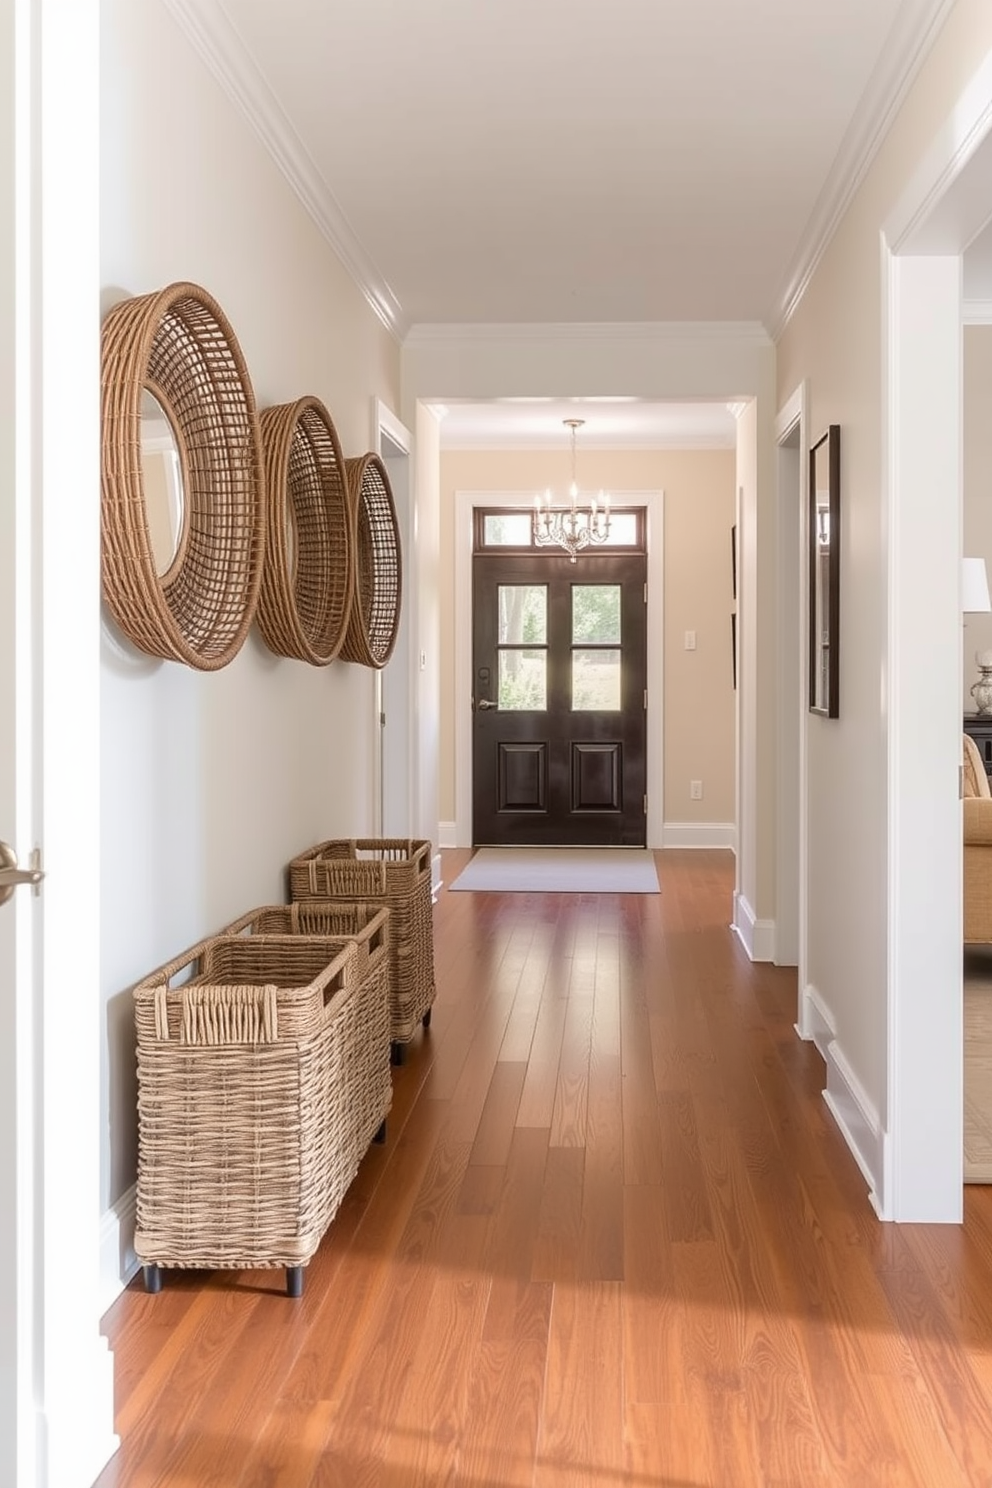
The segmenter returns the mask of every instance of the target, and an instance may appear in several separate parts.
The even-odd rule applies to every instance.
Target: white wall
[[[284,897],[284,867],[294,852],[325,837],[362,835],[372,829],[373,672],[339,661],[322,670],[271,655],[255,630],[231,666],[210,675],[140,656],[105,617],[101,688],[102,768],[101,850],[102,948],[101,998],[104,1014],[101,1210],[124,1202],[135,1175],[136,1135],[131,985],[154,967],[247,908]],[[347,456],[370,448],[370,398],[397,407],[399,351],[255,136],[193,51],[160,0],[104,0],[102,11],[102,303],[185,279],[199,283],[219,301],[239,338],[260,408],[311,392],[326,402]]]
[[[898,1218],[954,1218],[961,1202],[935,1174],[952,1174],[961,1155],[921,1141],[907,1155],[906,1168],[929,1166],[933,1182],[907,1185],[889,1202],[886,1177],[902,1111],[913,1131],[951,1127],[932,1119],[936,1104],[960,1117],[960,1045],[942,1062],[960,1012],[959,932],[944,974],[931,976],[933,946],[943,944],[961,858],[952,766],[928,777],[919,768],[924,732],[940,734],[933,757],[954,761],[960,724],[943,711],[949,673],[942,665],[926,673],[956,618],[946,603],[952,586],[943,565],[948,542],[958,542],[957,431],[937,482],[919,480],[921,463],[908,438],[889,447],[889,428],[910,407],[896,340],[913,329],[922,359],[947,355],[955,367],[956,316],[919,331],[906,323],[907,305],[888,297],[880,239],[992,46],[992,12],[978,0],[958,0],[777,346],[780,397],[808,380],[810,440],[815,441],[831,422],[841,425],[840,717],[836,722],[811,716],[808,728],[809,838],[808,996],[814,999],[833,1035],[828,1052],[828,1091],[884,1212]],[[920,503],[940,502],[934,524],[944,536],[908,566],[907,531],[921,532]],[[899,1029],[916,1028],[925,1074],[901,1057],[909,1046]],[[928,839],[920,829],[946,801],[942,830]],[[935,448],[949,427],[944,407],[931,424]],[[926,1188],[940,1196],[940,1213],[926,1206]],[[957,837],[949,861],[942,856],[949,829]],[[906,724],[921,713],[930,714],[927,730]]]

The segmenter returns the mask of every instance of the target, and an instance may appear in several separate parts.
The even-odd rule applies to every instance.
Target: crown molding
[[[674,433],[670,435],[642,435],[638,437],[601,439],[584,438],[581,447],[583,452],[615,452],[685,451],[700,452],[733,450],[736,446],[735,435],[689,435]],[[508,446],[506,442],[496,443],[492,436],[474,438],[458,437],[451,440],[446,439],[442,427],[441,446],[444,453],[503,453]],[[525,434],[512,436],[513,451],[562,453],[563,446],[560,437],[554,444],[546,438],[529,438]]]
[[[493,344],[508,343],[525,344],[588,341],[618,341],[659,342],[711,340],[772,346],[767,329],[760,322],[742,321],[672,321],[668,322],[650,322],[458,323],[417,323],[410,327],[404,340],[404,346],[422,346],[436,344]]]
[[[962,311],[963,324],[967,326],[987,326],[992,325],[992,299],[967,299],[963,302]]]
[[[202,0],[162,0],[166,8],[229,97],[241,111],[312,218],[361,291],[377,317],[399,342],[407,329],[399,302],[355,235],[337,201],[226,12],[218,5],[205,5]]]
[[[865,177],[912,84],[956,0],[908,0],[900,8],[868,84],[845,135],[801,239],[783,288],[765,321],[770,336],[777,342],[798,306],[838,226]]]

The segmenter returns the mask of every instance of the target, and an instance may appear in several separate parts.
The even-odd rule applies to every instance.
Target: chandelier
[[[576,432],[586,421],[580,418],[569,418],[562,421],[570,431],[571,459],[570,508],[553,510],[551,489],[535,498],[535,509],[532,526],[534,543],[538,546],[561,546],[568,554],[574,564],[578,553],[591,544],[601,544],[607,540],[610,529],[610,507],[609,496],[600,491],[599,498],[592,497],[587,511],[580,511],[578,504],[579,493],[576,477]]]

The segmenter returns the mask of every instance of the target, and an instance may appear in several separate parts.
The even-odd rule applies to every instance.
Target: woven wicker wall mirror
[[[156,573],[167,585],[181,563],[188,529],[185,489],[187,483],[185,455],[178,434],[167,408],[147,385],[141,395],[141,466],[150,544]]]
[[[260,415],[268,506],[267,549],[258,612],[258,626],[267,645],[277,654],[323,666],[338,656],[345,638],[354,594],[353,544],[343,456],[331,416],[319,399],[308,395],[294,402],[263,410]]]
[[[345,659],[377,670],[386,665],[394,649],[400,622],[402,590],[402,559],[399,528],[392,491],[385,465],[379,456],[371,452],[346,462],[352,513],[355,548],[355,593],[350,622],[341,655]]]
[[[101,562],[103,589],[109,610],[123,633],[143,652],[202,670],[216,670],[231,661],[243,644],[255,615],[261,583],[266,529],[259,428],[250,378],[234,332],[216,301],[197,285],[179,282],[155,293],[120,302],[105,317],[102,336],[102,445]]]

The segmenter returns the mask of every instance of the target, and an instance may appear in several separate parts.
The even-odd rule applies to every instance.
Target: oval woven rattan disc
[[[259,414],[267,489],[268,535],[257,621],[264,640],[272,652],[324,666],[337,656],[343,644],[351,610],[354,581],[350,515],[344,460],[331,417],[320,400],[310,396],[265,410]]]
[[[347,633],[341,652],[344,659],[378,669],[386,664],[395,645],[400,617],[402,582],[400,538],[394,502],[386,470],[380,458],[373,452],[345,462],[354,521],[353,532],[355,551],[355,590]]]
[[[102,329],[102,583],[107,605],[124,634],[143,652],[211,671],[229,663],[243,644],[255,615],[261,582],[265,537],[265,505],[258,423],[249,375],[233,330],[216,301],[201,287],[180,281],[156,293],[121,302],[109,312]],[[179,445],[178,455],[183,474],[183,538],[180,552],[163,577],[157,571],[150,540],[142,464],[141,401],[147,387],[164,407]]]

